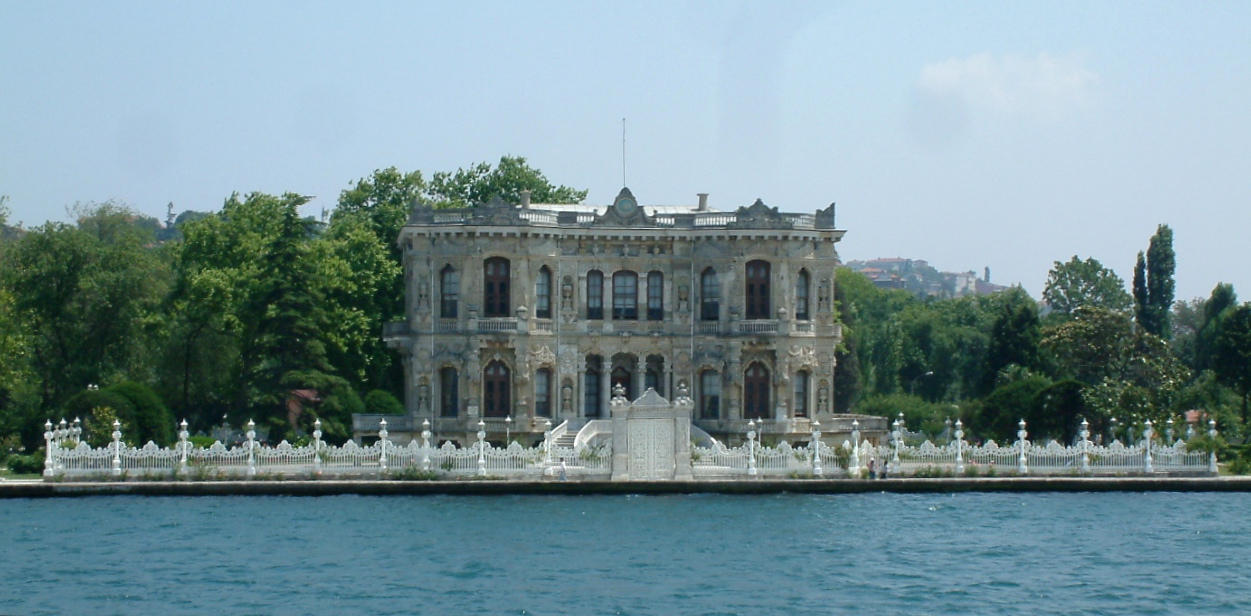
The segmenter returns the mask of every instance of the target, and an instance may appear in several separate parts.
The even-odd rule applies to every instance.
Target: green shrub
[[[213,437],[205,436],[189,436],[188,440],[193,447],[200,448],[210,448],[216,441]]]
[[[42,474],[45,464],[45,458],[44,451],[40,450],[28,455],[16,454],[9,456],[7,463],[9,470],[15,474]]]
[[[403,405],[395,396],[388,392],[383,390],[372,390],[364,398],[365,414],[398,415],[405,413]]]
[[[106,392],[115,394],[124,398],[130,402],[132,413],[129,417],[122,417],[123,421],[129,419],[136,434],[138,443],[145,443],[150,440],[160,445],[170,445],[176,440],[175,419],[158,395],[149,388],[135,381],[126,381],[107,388]]]

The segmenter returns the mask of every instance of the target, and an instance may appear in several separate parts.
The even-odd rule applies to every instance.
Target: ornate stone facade
[[[691,392],[694,425],[714,436],[742,437],[748,419],[761,423],[766,437],[797,438],[810,432],[810,419],[823,419],[832,412],[834,351],[842,336],[831,299],[837,256],[835,245],[846,232],[834,228],[834,204],[814,214],[784,214],[759,202],[729,213],[694,207],[641,207],[627,188],[609,206],[505,204],[497,200],[467,210],[434,210],[417,204],[399,238],[404,256],[407,320],[388,325],[383,336],[403,356],[406,378],[405,404],[411,432],[428,420],[439,439],[465,442],[483,420],[492,440],[504,441],[506,431],[522,443],[540,440],[547,426],[569,421],[573,430],[591,419],[609,419],[613,387],[624,386],[630,399],[640,398],[649,387],[670,399],[680,390]]]

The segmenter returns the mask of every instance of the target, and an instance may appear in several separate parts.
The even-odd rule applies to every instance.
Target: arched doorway
[[[744,379],[744,419],[761,419],[769,417],[770,380],[768,369],[759,363],[753,363],[747,369]]]
[[[489,364],[484,372],[483,383],[483,400],[484,408],[483,412],[485,417],[506,417],[511,414],[510,399],[511,381],[509,368],[500,361],[494,361]]]

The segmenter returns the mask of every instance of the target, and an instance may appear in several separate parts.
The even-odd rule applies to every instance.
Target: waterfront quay
[[[558,481],[475,480],[461,481],[342,480],[265,481],[203,481],[72,482],[16,481],[0,482],[0,498],[74,497],[108,495],[173,496],[283,495],[292,496],[373,495],[584,495],[639,494],[760,494],[783,493],[832,494],[845,493],[1076,492],[1251,492],[1251,477],[1048,477],[910,478],[878,480],[830,479],[764,479],[740,481]]]

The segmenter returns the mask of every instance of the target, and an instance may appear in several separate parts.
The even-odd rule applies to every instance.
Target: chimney
[[[703,212],[708,210],[707,202],[708,198],[708,193],[698,193],[698,204],[697,211]]]
[[[523,190],[520,192],[521,202],[521,207],[524,209],[530,209],[531,190]]]

